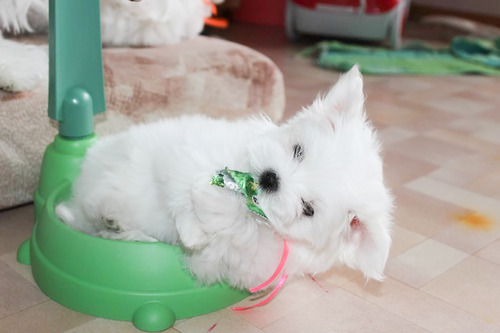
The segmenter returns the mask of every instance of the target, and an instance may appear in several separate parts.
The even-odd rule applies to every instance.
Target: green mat
[[[414,43],[397,50],[374,47],[368,47],[346,44],[336,41],[321,42],[302,51],[301,55],[313,57],[318,55],[317,64],[322,67],[345,71],[349,70],[354,64],[359,64],[363,74],[391,75],[420,74],[425,75],[477,74],[486,75],[500,75],[500,38],[493,41],[482,39],[462,37],[455,37],[448,48],[436,49],[424,43]]]

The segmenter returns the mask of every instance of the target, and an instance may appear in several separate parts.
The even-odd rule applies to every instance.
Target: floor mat
[[[349,69],[356,64],[360,65],[362,73],[367,74],[390,75],[413,75],[417,74],[426,75],[478,74],[485,75],[500,75],[500,38],[494,41],[483,39],[464,37],[455,37],[448,48],[434,48],[424,43],[412,43],[399,50],[393,50],[377,47],[368,47],[342,43],[337,41],[331,41],[321,42],[302,51],[301,54],[306,56],[317,57],[317,64],[322,67],[345,71]]]

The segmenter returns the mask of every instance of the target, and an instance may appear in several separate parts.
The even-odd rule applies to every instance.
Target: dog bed
[[[123,130],[134,123],[149,122],[164,117],[177,116],[183,114],[202,113],[216,117],[236,118],[264,112],[277,122],[283,117],[285,103],[283,76],[275,64],[259,52],[234,43],[214,38],[200,36],[176,45],[151,48],[108,48],[103,50],[107,112],[95,118],[96,133],[101,136]],[[33,90],[15,94],[0,91],[0,209],[31,202],[38,179],[43,151],[57,133],[57,124],[47,119],[48,88],[46,83]]]

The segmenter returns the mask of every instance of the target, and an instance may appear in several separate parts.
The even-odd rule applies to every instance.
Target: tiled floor
[[[226,309],[207,315],[179,321],[168,332],[199,332],[288,332],[500,332],[500,79],[474,76],[448,77],[365,77],[368,114],[378,129],[385,144],[385,171],[388,183],[396,196],[397,208],[395,215],[394,243],[386,271],[388,277],[384,283],[366,282],[359,273],[343,268],[333,270],[316,278],[290,281],[274,301],[264,307],[242,313]],[[33,217],[31,205],[0,213],[0,332],[135,332],[135,328],[129,323],[94,318],[71,311],[47,299],[34,284],[29,267],[15,263],[15,252],[18,245],[30,235]],[[289,45],[280,29],[240,26],[224,34],[227,39],[239,41],[264,53],[276,62],[285,75],[288,117],[336,81],[338,73],[315,68],[309,60],[294,57],[301,46]]]

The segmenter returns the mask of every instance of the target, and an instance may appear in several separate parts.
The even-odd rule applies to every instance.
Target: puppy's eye
[[[295,144],[293,148],[293,158],[299,161],[301,161],[304,157],[304,151],[303,147],[299,144]]]
[[[307,202],[302,199],[303,213],[304,216],[310,217],[314,216],[314,208],[311,202]]]

